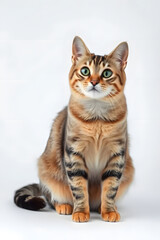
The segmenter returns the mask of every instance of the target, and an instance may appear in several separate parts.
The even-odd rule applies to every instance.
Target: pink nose
[[[99,82],[96,80],[92,80],[90,81],[93,86],[97,85]]]

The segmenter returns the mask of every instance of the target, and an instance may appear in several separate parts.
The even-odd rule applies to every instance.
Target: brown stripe
[[[92,57],[92,59],[93,61],[96,57],[95,53]]]
[[[102,62],[105,62],[105,58],[104,56],[101,56],[101,58],[99,62],[99,66]],[[107,63],[105,63],[105,64],[106,64]]]
[[[78,73],[76,73],[76,75],[79,79],[77,80],[84,80],[85,78]]]
[[[123,85],[121,78],[119,74],[116,74],[116,75],[119,79],[120,85]]]
[[[112,120],[110,119],[111,120],[105,119],[106,120],[100,119],[96,119],[94,118],[86,120],[87,119],[82,118],[81,114],[80,116],[71,106],[69,108],[71,113],[74,117],[87,124],[87,123],[91,124],[89,123],[94,123],[98,121],[101,122],[103,122],[105,124],[114,124],[119,122],[123,120],[126,116],[126,112],[120,114],[117,118],[117,119]]]
[[[113,85],[116,89],[119,93],[120,91],[120,90],[117,85],[116,83],[111,83],[111,85]]]
[[[72,73],[70,77],[70,81],[72,79],[74,74],[77,70],[76,68]]]
[[[116,78],[117,77],[113,77],[107,80],[109,82],[113,82]]]
[[[89,67],[91,64],[93,60],[94,62],[95,56],[95,54],[91,54],[91,58],[89,62]]]
[[[78,94],[82,96],[85,96],[83,94],[76,89],[76,83],[81,79],[76,79],[72,82],[74,83],[71,83],[71,86],[74,91]],[[75,86],[75,87],[74,88],[74,86]]]
[[[97,66],[101,58],[101,56],[97,55],[96,54],[95,65]]]
[[[103,67],[105,67],[106,63],[107,62],[103,62]]]

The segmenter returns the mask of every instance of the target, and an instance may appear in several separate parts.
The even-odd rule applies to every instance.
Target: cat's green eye
[[[107,78],[111,77],[113,73],[112,72],[111,70],[107,69],[103,71],[102,76],[102,77]]]
[[[89,76],[90,74],[90,69],[89,71],[88,67],[82,67],[80,71],[81,71],[81,74],[85,76]]]

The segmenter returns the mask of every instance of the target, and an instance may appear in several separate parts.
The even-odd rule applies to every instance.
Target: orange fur
[[[75,212],[74,214],[73,212],[72,219],[73,221],[78,222],[87,222],[89,220],[90,216],[90,214],[89,213],[81,212]]]
[[[55,203],[54,206],[57,212],[58,213],[64,215],[68,215],[72,214],[73,208],[71,205],[67,204],[61,204]]]
[[[128,47],[127,43],[121,43],[111,54],[102,56],[91,54],[88,49],[80,38],[76,37],[73,42],[72,66],[69,75],[69,82],[71,91],[71,95],[68,106],[59,113],[53,124],[46,148],[44,152],[39,159],[38,165],[40,182],[42,187],[43,193],[46,197],[49,203],[54,206],[57,212],[61,214],[71,214],[73,206],[72,220],[78,222],[84,222],[89,220],[90,216],[90,210],[101,211],[102,219],[105,221],[115,222],[120,220],[120,216],[115,207],[115,200],[122,196],[132,181],[134,172],[134,168],[132,164],[132,160],[129,154],[127,124],[127,105],[123,90],[126,82],[126,78],[124,70],[126,66],[128,53]],[[111,74],[107,78],[105,74]]]
[[[106,212],[108,213],[104,212],[104,214],[102,211],[102,218],[104,221],[113,222],[118,222],[120,219],[120,214],[117,212]]]
[[[121,196],[132,181],[134,169],[128,151],[128,140],[126,119],[127,113],[126,101],[123,92],[126,79],[123,68],[118,68],[112,56],[114,56],[114,50],[110,55],[102,57],[90,54],[88,49],[82,41],[83,54],[80,58],[74,45],[73,63],[69,75],[71,92],[71,96],[68,107],[60,113],[53,125],[50,137],[46,149],[39,162],[39,174],[42,184],[51,191],[52,197],[54,201],[58,201],[65,204],[69,203],[74,206],[73,221],[88,221],[89,217],[89,208],[97,210],[101,203],[101,210],[102,218],[106,221],[119,221],[120,217],[116,211],[113,199],[111,198],[107,208],[106,201],[106,195],[110,190],[111,186],[117,188],[116,198]],[[62,173],[62,151],[58,148],[61,144],[61,140],[63,125],[65,130],[65,145],[70,146],[75,152],[71,159],[69,154],[72,154],[72,150],[67,150],[70,153],[64,152],[65,160],[70,168],[72,163],[76,163],[75,167],[72,167],[72,171],[76,171],[77,167],[88,175],[89,181],[80,176],[68,178]],[[103,182],[101,191],[101,178],[107,169],[111,169],[119,161],[119,156],[115,156],[113,160],[109,160],[115,153],[120,152],[122,144],[125,148],[125,162],[122,177],[118,188],[117,181],[114,176]],[[112,93],[101,97],[98,99],[93,99],[85,95],[82,89],[87,87],[89,83],[100,84],[102,92],[107,92],[109,87],[112,89]],[[106,65],[111,70],[113,75],[110,82],[103,79],[98,72],[102,73]],[[82,66],[87,66],[93,73],[88,77],[82,76],[80,70]],[[71,191],[69,186],[72,186],[72,189],[78,189],[79,195]],[[76,200],[74,196],[78,199],[82,198],[84,201]],[[118,140],[122,142],[120,146]],[[66,171],[70,170],[68,167]]]

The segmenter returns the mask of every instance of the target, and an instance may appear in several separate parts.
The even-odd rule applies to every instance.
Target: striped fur
[[[17,191],[14,199],[16,204],[20,207],[37,210],[45,207],[45,202],[40,196],[43,194],[50,205],[54,207],[59,214],[72,214],[73,221],[80,222],[88,221],[90,216],[90,210],[99,211],[103,220],[112,222],[120,220],[120,216],[115,206],[115,200],[119,198],[126,190],[132,181],[134,172],[131,158],[129,154],[127,124],[127,109],[126,100],[123,92],[126,80],[124,69],[126,68],[128,53],[128,47],[127,43],[122,43],[113,51],[108,55],[101,56],[90,53],[84,42],[78,37],[74,38],[72,50],[72,66],[69,75],[69,80],[71,92],[71,96],[68,106],[60,112],[53,123],[49,138],[44,152],[39,159],[38,168],[40,181],[40,185],[29,185]],[[86,76],[81,72],[86,66],[90,73]],[[105,78],[104,71],[107,70],[111,71],[111,76]]]
[[[38,184],[34,184],[23,187],[15,192],[14,201],[17,206],[30,210],[39,210],[45,207],[46,205],[46,204],[45,200],[41,197],[40,197],[42,194],[40,187]]]

